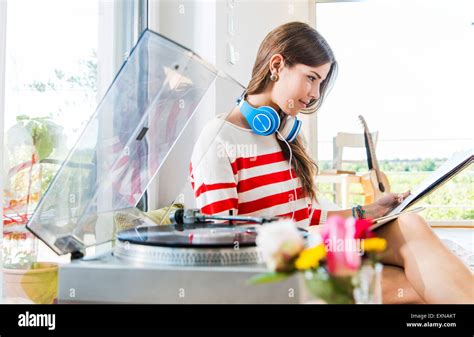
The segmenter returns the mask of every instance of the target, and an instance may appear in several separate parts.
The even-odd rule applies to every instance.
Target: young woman
[[[337,64],[332,51],[325,39],[315,30],[305,23],[291,22],[276,28],[265,37],[258,51],[250,82],[238,105],[226,116],[221,115],[206,125],[195,147],[191,161],[191,176],[197,204],[205,214],[227,214],[231,209],[234,215],[249,215],[291,217],[298,226],[310,226],[322,224],[328,215],[337,214],[347,217],[355,215],[372,218],[381,217],[399,204],[410,193],[386,195],[373,204],[350,210],[334,211],[325,211],[318,205],[314,182],[317,172],[317,165],[307,154],[302,136],[298,134],[301,125],[297,118],[298,113],[314,113],[321,105],[337,74]],[[377,234],[388,241],[389,250],[384,259],[383,298],[385,303],[449,303],[474,302],[473,276],[463,263],[447,249],[432,231],[423,218],[414,214],[402,216],[379,229]]]

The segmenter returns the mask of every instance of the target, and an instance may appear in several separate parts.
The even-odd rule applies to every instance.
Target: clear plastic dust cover
[[[75,145],[71,150],[26,226],[58,254],[83,251],[87,247],[113,240],[115,235],[113,215],[117,210],[134,208],[153,180],[159,178],[158,188],[162,205],[171,202],[188,182],[187,178],[192,149],[206,120],[214,117],[218,112],[223,113],[230,111],[236,98],[242,93],[243,87],[231,78],[222,74],[190,50],[150,30],[145,30],[121,68]]]

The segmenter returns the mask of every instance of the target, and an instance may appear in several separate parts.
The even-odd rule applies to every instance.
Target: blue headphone
[[[277,132],[281,123],[278,113],[271,107],[267,106],[263,106],[256,108],[252,107],[245,99],[242,95],[237,101],[237,103],[240,108],[241,113],[243,114],[253,131],[254,132],[259,135],[266,136],[271,135]],[[284,127],[279,132],[284,139],[288,142],[291,142],[295,140],[301,128],[302,122],[295,117],[288,116]]]

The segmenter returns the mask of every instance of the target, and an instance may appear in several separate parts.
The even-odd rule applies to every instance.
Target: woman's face
[[[313,67],[302,64],[296,64],[291,67],[286,66],[280,67],[278,72],[279,78],[274,84],[271,93],[271,100],[278,105],[286,114],[294,116],[298,114],[313,99],[318,100],[320,96],[320,85],[327,77],[331,67],[330,62],[317,67]]]

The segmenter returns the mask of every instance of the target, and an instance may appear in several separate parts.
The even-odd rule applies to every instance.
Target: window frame
[[[135,44],[142,33],[148,26],[149,4],[149,0],[129,0],[117,2],[112,2],[105,0],[101,0],[98,5],[99,9],[98,39],[97,54],[98,71],[97,86],[97,102],[99,103],[102,98],[106,93],[124,61],[128,58],[130,51]],[[148,192],[146,190],[143,196],[139,203],[139,208],[145,211],[149,208]],[[105,134],[111,132],[110,127],[113,123],[109,120],[101,120],[100,124],[105,126],[103,127],[99,126]],[[102,200],[111,200],[111,196],[104,195]]]
[[[4,143],[4,131],[5,93],[5,70],[6,48],[6,40],[7,0],[3,1],[0,1],[0,127],[2,131],[0,135],[0,145],[1,149],[3,149]],[[4,298],[3,297],[3,255],[2,257],[3,234],[0,240],[0,299]],[[2,221],[0,223],[0,233],[3,233],[3,212],[3,207],[1,207],[0,213]],[[3,191],[3,169],[0,173],[0,191]],[[3,150],[0,153],[0,163],[3,163]],[[3,192],[2,194],[2,205],[3,203]]]
[[[99,99],[104,95],[110,85],[121,65],[128,56],[129,49],[136,43],[142,31],[148,27],[149,7],[149,0],[131,0],[123,2],[112,2],[105,0],[101,0],[99,3],[98,45],[97,56],[99,66],[98,81],[98,90],[97,94]],[[131,19],[130,12],[134,13]]]

